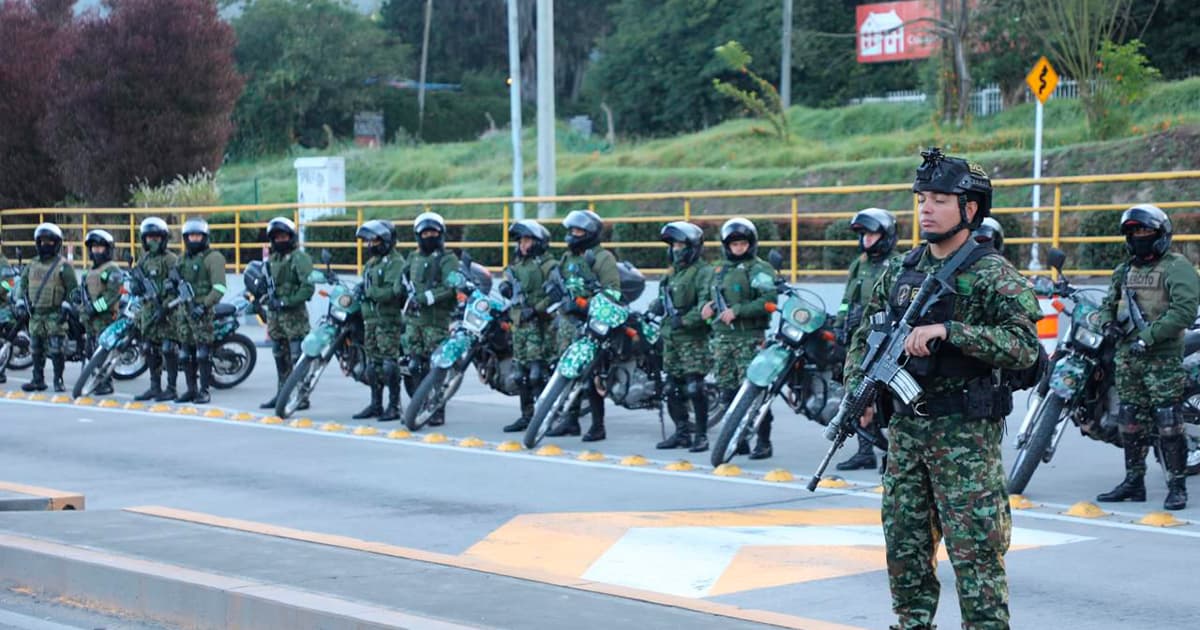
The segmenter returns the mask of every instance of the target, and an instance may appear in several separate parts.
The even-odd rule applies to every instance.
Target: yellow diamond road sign
[[[1059,80],[1059,76],[1046,57],[1042,56],[1025,79],[1027,83],[1039,101],[1044,104],[1056,88]]]

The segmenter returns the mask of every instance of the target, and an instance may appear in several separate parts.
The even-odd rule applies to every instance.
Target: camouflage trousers
[[[1133,357],[1125,348],[1117,352],[1115,363],[1120,367],[1115,374],[1115,383],[1120,401],[1124,404],[1138,406],[1142,411],[1138,415],[1138,421],[1144,431],[1153,427],[1152,408],[1177,404],[1182,400],[1187,380],[1180,356],[1157,357],[1153,356]]]
[[[1011,516],[1000,452],[1002,422],[966,420],[959,416],[916,418],[897,416],[891,419],[887,467],[883,480],[882,516],[890,590],[900,629],[930,628],[939,600],[940,584],[936,575],[938,539],[944,539],[955,574],[964,630],[1009,629],[1008,588],[1004,560],[1011,538]]]
[[[703,337],[697,338],[664,338],[663,343],[663,369],[669,377],[680,378],[695,374],[702,375],[707,374],[712,363],[712,355],[709,350],[709,340]]]
[[[214,339],[213,313],[211,308],[206,308],[200,317],[193,317],[190,312],[190,307],[182,306],[173,310],[171,314],[171,321],[174,329],[168,336],[175,339],[180,344],[184,346],[210,345]]]
[[[582,323],[575,319],[560,315],[555,319],[556,349],[556,355],[561,356],[575,339],[579,336]]]
[[[297,307],[286,309],[281,312],[268,314],[267,320],[268,336],[271,340],[279,342],[295,339],[303,339],[311,329],[307,309],[303,304]]]
[[[32,313],[28,324],[30,337],[45,338],[59,336],[65,336],[67,333],[67,325],[60,312],[57,309],[47,313]]]
[[[446,325],[433,325],[416,322],[409,322],[404,333],[404,349],[408,355],[426,358],[430,357],[441,342],[449,336],[449,331]]]
[[[523,323],[513,329],[512,333],[514,361],[525,364],[535,361],[552,361],[554,357],[554,347],[550,344],[549,325],[544,321],[536,320],[531,323]]]
[[[91,316],[86,318],[83,323],[88,334],[94,339],[98,337],[103,331],[117,319],[117,314],[109,312],[102,313],[92,313]]]
[[[734,334],[715,334],[710,338],[709,345],[711,351],[713,371],[718,388],[722,390],[737,390],[741,386],[747,368],[759,349],[763,334],[756,331],[752,333]]]
[[[373,362],[378,363],[388,359],[397,360],[404,354],[401,343],[402,334],[406,334],[403,322],[399,320],[373,319],[364,320],[364,345],[368,356]]]
[[[144,308],[140,311],[136,322],[142,339],[156,344],[168,339],[177,341],[178,335],[174,329],[172,317],[169,313],[164,315],[161,319],[155,322],[156,312],[155,307],[151,304],[146,304]]]

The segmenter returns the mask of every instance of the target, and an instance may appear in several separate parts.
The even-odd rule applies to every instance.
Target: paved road
[[[469,380],[449,407],[446,445],[349,434],[353,428],[401,428],[348,419],[364,402],[364,388],[328,372],[308,413],[313,430],[261,423],[257,403],[267,398],[274,383],[268,350],[263,349],[257,373],[241,388],[214,394],[214,407],[227,411],[227,418],[158,413],[7,399],[0,401],[0,479],[86,493],[89,511],[156,505],[398,545],[658,592],[768,610],[866,628],[885,627],[890,615],[879,531],[875,472],[851,474],[849,491],[805,492],[801,482],[778,484],[761,480],[774,467],[807,475],[826,446],[817,426],[789,413],[777,413],[776,458],[760,463],[740,461],[746,474],[733,478],[717,478],[704,466],[708,457],[654,451],[660,435],[656,414],[609,409],[609,440],[592,445],[606,457],[596,464],[573,459],[584,447],[577,438],[550,440],[568,451],[557,458],[496,451],[502,425],[515,418],[515,403]],[[1161,589],[1160,584],[1190,584],[1188,559],[1200,552],[1200,527],[1151,528],[1131,523],[1159,506],[1166,492],[1158,473],[1151,471],[1149,503],[1122,505],[1123,512],[1092,521],[1060,515],[1068,506],[1109,488],[1122,476],[1119,451],[1067,434],[1055,463],[1037,472],[1028,494],[1038,507],[1017,513],[1014,551],[1009,554],[1015,627],[1044,627],[1067,620],[1081,628],[1155,627],[1188,629],[1200,615],[1200,603],[1185,589]],[[939,569],[945,589],[939,622],[944,628],[958,625],[952,573],[944,561]],[[667,472],[662,465],[684,458],[698,466],[694,472]],[[647,467],[620,466],[619,459],[637,453],[652,459]],[[472,435],[486,441],[483,448],[459,447],[456,440]],[[118,384],[120,403],[144,383]],[[1178,516],[1200,522],[1199,501]],[[252,421],[228,420],[235,410],[254,412]],[[24,373],[11,373],[8,391],[16,389]],[[328,421],[343,424],[341,431],[317,430]],[[1011,431],[1025,407],[1021,403],[1009,422]]]

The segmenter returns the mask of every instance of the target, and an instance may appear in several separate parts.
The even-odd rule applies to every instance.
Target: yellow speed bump
[[[875,487],[870,491],[873,493],[882,495],[884,492],[884,486],[880,485]]]
[[[470,436],[459,441],[457,446],[469,448],[477,448],[485,446],[487,444],[478,437]]]
[[[1136,522],[1139,524],[1156,527],[1173,527],[1187,525],[1188,521],[1178,519],[1173,515],[1167,512],[1153,512],[1148,514]]]
[[[377,434],[378,430],[373,427],[367,426],[359,426],[352,431],[353,435],[360,436],[373,436]]]
[[[274,425],[278,425],[283,424],[283,419],[277,416],[266,416],[259,421],[263,424]]]
[[[73,402],[73,398],[66,395],[60,394],[55,396],[51,400],[51,402],[60,404],[65,403],[69,403]]]
[[[195,407],[188,406],[179,408],[176,412],[180,415],[199,415],[199,410]]]
[[[442,444],[447,442],[448,438],[444,434],[434,432],[436,433],[431,433],[425,436],[422,441],[428,444]]]
[[[763,479],[769,482],[777,482],[782,483],[795,481],[795,476],[786,469],[778,468],[772,470],[765,475]]]
[[[173,409],[170,405],[162,404],[156,404],[151,406],[149,410],[152,413],[164,413],[172,411]]]
[[[727,463],[719,465],[716,469],[714,469],[712,474],[724,477],[733,477],[740,476],[742,472],[741,468],[734,464]]]
[[[504,441],[496,447],[496,451],[507,452],[516,452],[522,450],[521,444],[515,441]]]
[[[105,408],[116,408],[121,407],[121,403],[116,400],[112,399],[105,399],[98,402],[98,407]]]
[[[620,465],[625,466],[645,466],[649,464],[649,461],[644,457],[640,455],[630,455],[620,460]]]
[[[95,400],[93,398],[84,396],[86,397],[81,397],[75,400],[74,403],[79,406],[90,406],[95,404]]]
[[[412,433],[407,430],[401,429],[397,429],[389,432],[386,436],[389,439],[397,440],[402,439],[408,439],[412,437]]]
[[[1010,509],[1022,510],[1031,509],[1037,506],[1024,495],[1016,494],[1014,495],[1010,495],[1009,499]]]
[[[145,403],[138,401],[132,401],[124,404],[124,409],[138,411],[147,409]]]
[[[664,470],[681,472],[694,470],[695,466],[690,461],[684,460],[678,460],[680,461],[673,462],[664,466]]]
[[[601,452],[590,450],[586,450],[575,458],[580,461],[595,462],[602,461],[606,458]]]
[[[44,394],[33,394],[28,397],[28,400],[33,401],[45,401],[49,398]]]
[[[22,399],[26,398],[26,393],[20,390],[15,390],[7,393],[5,397],[8,399]]]
[[[839,489],[850,487],[850,483],[844,479],[837,476],[829,476],[831,477],[824,478],[819,482],[818,487],[822,488]]]
[[[535,454],[539,456],[559,456],[563,454],[563,450],[558,446],[554,444],[547,444],[538,449]]]
[[[308,429],[313,427],[313,421],[308,418],[299,418],[290,422],[289,425],[294,428]]]
[[[333,422],[328,422],[321,425],[320,430],[326,432],[339,432],[343,431],[345,427],[339,423]]]
[[[205,418],[223,418],[227,415],[223,410],[217,409],[210,409],[203,414]]]
[[[255,419],[255,415],[247,412],[239,412],[231,417],[232,420],[239,421],[250,421]]]
[[[1092,502],[1082,501],[1071,506],[1064,514],[1082,518],[1099,518],[1109,515]]]

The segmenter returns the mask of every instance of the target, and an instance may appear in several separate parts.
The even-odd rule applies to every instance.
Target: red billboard
[[[856,9],[857,59],[859,63],[889,62],[930,57],[938,47],[940,38],[931,31],[929,23],[916,20],[937,15],[933,3],[927,0],[910,0],[907,1],[858,5]]]

